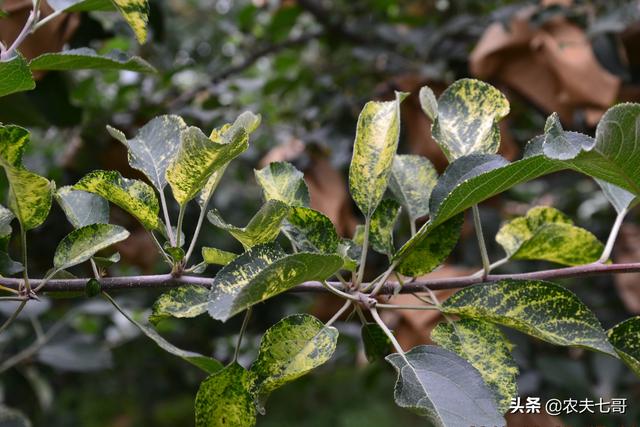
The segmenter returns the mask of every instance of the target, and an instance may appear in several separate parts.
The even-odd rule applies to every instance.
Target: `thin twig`
[[[330,320],[325,323],[325,326],[330,326],[342,316],[346,310],[348,310],[352,303],[352,301],[348,300],[344,303],[344,304],[335,314]]]
[[[322,281],[323,286],[330,292],[342,298],[353,301],[359,301],[358,297],[355,296],[338,289],[337,288],[326,281]]]
[[[364,235],[362,247],[362,252],[359,266],[356,277],[356,288],[360,288],[364,275],[368,250],[369,239],[370,227],[370,216],[367,216],[365,220],[364,229]]]
[[[165,195],[163,188],[159,192],[161,203],[163,213],[165,220],[165,226],[169,240],[172,246],[176,246],[176,241],[171,224]]]
[[[397,340],[393,334],[382,320],[379,315],[375,307],[371,307],[369,310],[374,320],[381,328],[385,333],[390,340],[394,347],[397,353],[399,353],[406,361],[406,357],[402,348]]]
[[[625,217],[628,212],[628,209],[624,209],[620,212],[619,212],[612,227],[605,247],[599,260],[599,262],[603,263],[607,261],[610,257],[612,251],[616,240]]]
[[[252,307],[249,307],[246,311],[243,320],[237,341],[232,361],[231,364],[237,362],[238,358],[243,337],[246,331],[252,312]]]
[[[18,316],[24,308],[27,302],[26,298],[17,308],[14,312],[0,327],[0,334],[13,323],[13,322]]]
[[[474,225],[479,246],[482,262],[484,275],[482,276],[485,277],[489,274],[490,270],[490,263],[487,251],[485,240],[483,234],[482,225],[478,206],[477,204],[472,206]]]

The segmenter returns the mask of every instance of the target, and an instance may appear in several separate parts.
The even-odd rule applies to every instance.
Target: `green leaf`
[[[65,186],[57,190],[55,197],[70,223],[76,228],[98,223],[105,224],[109,222],[109,206],[107,200],[98,195],[83,191],[75,190],[70,186]]]
[[[12,228],[10,224],[15,217],[13,213],[8,209],[0,204],[0,239],[10,236],[12,232]]]
[[[23,56],[19,54],[17,56],[7,61],[1,62],[0,60],[0,97],[8,95],[12,93],[31,90],[35,88],[35,82],[27,62]]]
[[[120,226],[109,224],[92,224],[77,229],[68,234],[59,244],[54,255],[54,267],[58,270],[62,270],[89,260],[95,253],[118,242],[122,241],[129,237],[129,232]]]
[[[629,366],[636,375],[640,376],[640,315],[626,320],[616,325],[607,332],[610,343],[612,344],[622,360]]]
[[[462,358],[447,350],[433,346],[422,345],[413,348],[403,356],[397,353],[389,355],[386,359],[398,371],[398,379],[395,386],[394,398],[397,404],[427,418],[436,427],[463,427],[483,425],[492,426],[502,426],[506,424],[498,410],[491,391],[484,383],[478,371]]]
[[[440,323],[431,331],[431,336],[434,341],[446,349],[455,353],[467,361],[479,371],[485,383],[493,392],[501,413],[505,413],[510,407],[511,398],[517,396],[517,382],[518,368],[511,354],[511,345],[507,339],[498,327],[490,323],[482,321],[469,319],[462,319],[451,323]]]
[[[109,0],[48,0],[47,2],[55,11],[77,12],[100,11],[112,11],[116,10],[114,4]]]
[[[529,210],[525,217],[519,217],[512,220],[503,225],[496,236],[496,240],[504,249],[509,258],[519,260],[540,260],[549,261],[568,266],[582,265],[597,261],[600,257],[604,248],[597,238],[587,230],[574,226],[572,221],[560,211],[551,207],[538,206]]]
[[[228,264],[237,258],[237,254],[229,252],[219,249],[211,247],[202,247],[202,255],[204,262],[208,264],[221,265],[223,266]]]
[[[81,190],[97,194],[115,204],[135,217],[146,229],[151,230],[160,228],[161,224],[158,218],[159,206],[154,190],[147,184],[141,181],[122,177],[118,171],[93,171],[82,178],[73,188],[77,190]]]
[[[361,334],[363,342],[365,354],[369,362],[372,363],[380,359],[382,359],[390,353],[392,349],[392,343],[386,334],[377,323],[364,323],[361,328]]]
[[[398,202],[400,202],[404,210],[408,212],[409,216],[412,221],[429,214],[429,199],[432,191],[437,182],[438,176],[434,167],[428,159],[418,155],[396,155],[394,159],[389,185],[392,193]]]
[[[174,115],[164,115],[155,118],[144,125],[132,139],[127,139],[124,132],[107,125],[108,132],[128,149],[128,159],[131,167],[144,173],[158,191],[162,192],[167,184],[166,175],[167,168],[179,149],[181,132],[188,127],[181,117]]]
[[[439,98],[437,106],[438,110],[432,126],[432,135],[450,161],[473,153],[492,154],[497,152],[500,144],[500,131],[497,123],[509,113],[509,103],[505,96],[498,90],[489,84],[473,79],[460,79],[447,88]]]
[[[209,297],[208,312],[215,319],[225,321],[234,315],[253,305],[268,299],[306,281],[319,281],[327,279],[342,267],[343,262],[341,256],[302,252],[291,255],[286,254],[281,248],[274,244],[265,244],[252,248],[221,269],[214,279]]]
[[[581,347],[617,356],[607,339],[597,318],[572,292],[561,286],[546,281],[504,280],[495,283],[482,283],[460,290],[443,303],[442,308],[444,312],[505,325],[556,345]]]
[[[434,93],[428,86],[425,86],[420,89],[419,94],[419,98],[421,107],[423,111],[429,118],[433,122],[435,121],[438,115],[438,103],[436,97]]]
[[[207,306],[209,290],[203,286],[189,285],[175,288],[161,295],[155,302],[152,307],[152,312],[148,319],[152,324],[156,324],[162,320],[170,317],[181,318],[191,318],[196,317],[207,311]]]
[[[130,57],[124,52],[117,50],[101,55],[94,50],[89,48],[84,47],[60,52],[46,53],[35,58],[30,61],[29,66],[32,70],[76,70],[87,69],[110,70],[125,70],[143,73],[155,73],[158,71],[147,62],[138,56]]]
[[[245,112],[240,115],[233,125],[227,125],[220,129],[213,131],[209,139],[201,130],[195,127],[188,127],[180,133],[181,145],[166,171],[166,178],[172,189],[175,198],[181,206],[194,198],[207,183],[212,174],[220,169],[248,148],[250,134],[256,129],[260,122],[260,117],[250,112]]]
[[[443,223],[436,225],[430,221],[395,254],[393,259],[398,262],[396,270],[405,276],[416,277],[432,271],[437,267],[444,262],[454,248],[459,238],[464,220],[464,215],[460,214]]]
[[[636,196],[628,191],[615,185],[599,179],[595,180],[601,188],[605,196],[619,215],[623,212],[627,210],[636,203]]]
[[[106,268],[110,266],[119,262],[121,258],[121,257],[119,252],[116,252],[111,255],[107,257],[95,256],[93,258],[94,261],[98,267]]]
[[[139,43],[145,43],[147,36],[147,28],[149,8],[148,1],[146,0],[111,0],[133,31]]]
[[[323,214],[310,208],[297,206],[293,206],[289,210],[287,218],[282,225],[282,231],[300,251],[327,253],[336,253],[341,240],[337,233],[333,224],[330,219]]]
[[[270,393],[281,386],[302,376],[328,361],[332,356],[336,347],[339,332],[333,327],[328,327],[311,315],[305,314],[294,314],[281,320],[266,331],[261,341],[258,355],[250,370],[254,373],[256,378],[255,389],[259,401],[262,406]]]
[[[10,258],[9,254],[4,251],[0,251],[0,275],[5,276],[10,276],[21,272],[24,270],[24,266],[19,262],[17,262]]]
[[[308,189],[305,182],[303,173],[299,171],[292,165],[286,162],[273,162],[262,169],[254,171],[255,176],[258,183],[262,188],[266,200],[274,199],[279,200],[292,206],[297,206],[308,207],[310,203],[310,198]]]
[[[378,102],[371,101],[367,103],[359,115],[352,157],[349,172],[349,186],[352,197],[365,217],[371,217],[375,209],[382,199],[387,187],[395,153],[397,148],[400,131],[400,103],[407,97],[406,93],[396,92],[396,101]]]
[[[370,239],[371,247],[377,252],[391,257],[395,250],[393,243],[393,231],[401,210],[399,203],[392,199],[383,199],[374,212],[371,219],[370,232]]]
[[[195,399],[195,409],[196,427],[250,427],[256,424],[256,409],[251,391],[255,377],[236,362],[207,377],[201,384]]]
[[[242,228],[231,225],[225,222],[220,216],[218,211],[214,209],[208,212],[207,217],[212,224],[228,232],[241,243],[247,249],[260,244],[268,243],[276,239],[280,231],[280,225],[288,213],[289,206],[277,200],[268,200],[254,216],[246,226]]]

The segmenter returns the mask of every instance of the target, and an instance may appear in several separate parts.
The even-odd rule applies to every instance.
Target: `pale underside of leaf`
[[[58,189],[55,195],[56,200],[63,210],[68,220],[75,228],[79,228],[88,225],[101,223],[105,224],[109,222],[109,206],[107,200],[96,194],[74,189],[70,186],[66,186]]]
[[[427,158],[416,155],[396,155],[394,159],[389,185],[394,196],[401,204],[403,208],[409,215],[412,221],[429,214],[429,200],[431,193],[437,182],[438,176],[435,168]]]

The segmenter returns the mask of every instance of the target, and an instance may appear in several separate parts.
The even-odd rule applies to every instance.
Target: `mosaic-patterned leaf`
[[[117,50],[112,51],[106,54],[98,54],[95,50],[84,47],[82,48],[73,49],[57,52],[45,53],[31,60],[28,66],[33,70],[75,70],[88,69],[111,70],[125,70],[143,73],[154,73],[158,71],[143,59],[137,56],[132,57],[124,52]]]
[[[445,301],[442,306],[444,312],[505,325],[556,345],[581,347],[606,353],[615,357],[616,353],[607,340],[604,332],[596,316],[568,289],[550,282],[525,280],[504,280],[494,283],[483,283],[462,289]]]
[[[176,288],[162,294],[155,302],[152,307],[152,312],[148,319],[152,324],[156,324],[162,320],[170,317],[181,318],[191,318],[196,317],[206,312],[209,292],[206,287],[194,285],[189,285]]]
[[[122,177],[118,171],[93,171],[82,178],[73,188],[77,190],[81,190],[97,194],[120,207],[138,219],[145,228],[151,230],[161,228],[161,223],[158,218],[159,206],[154,190],[147,184],[141,181]]]
[[[275,240],[280,231],[280,225],[288,213],[289,206],[282,202],[277,200],[268,200],[254,216],[246,226],[242,228],[231,225],[224,221],[217,210],[211,210],[206,216],[212,224],[228,232],[242,244],[246,250],[257,245],[267,243]]]
[[[479,371],[485,383],[493,392],[501,413],[505,413],[510,407],[511,398],[518,396],[516,379],[518,374],[518,368],[511,354],[511,344],[497,326],[488,322],[470,319],[463,319],[450,323],[440,323],[431,332],[432,339],[438,344],[446,349],[455,353],[467,361]]]
[[[452,352],[436,346],[421,345],[413,348],[403,356],[397,353],[389,355],[385,358],[399,372],[394,394],[396,403],[401,407],[409,409],[426,418],[436,427],[464,427],[484,425],[491,426],[503,426],[507,424],[498,410],[491,391],[484,383],[480,374],[472,365]]]
[[[622,360],[629,366],[636,375],[640,376],[640,315],[626,320],[616,325],[607,332],[611,344],[612,344]]]
[[[392,344],[389,338],[379,325],[376,323],[367,323],[362,325],[361,329],[361,333],[365,354],[370,363],[383,359],[392,351]]]
[[[208,311],[213,318],[224,321],[251,306],[272,297],[306,281],[318,281],[327,279],[342,267],[343,262],[341,256],[302,252],[291,255],[286,254],[280,247],[274,244],[265,244],[252,248],[221,269],[214,279],[209,298]]]
[[[395,101],[379,102],[370,101],[366,104],[360,114],[358,120],[352,158],[349,171],[349,187],[353,199],[365,217],[370,217],[386,191],[393,161],[397,148],[400,131],[400,104],[408,94],[397,92]]]
[[[456,245],[459,238],[464,220],[463,213],[452,218],[441,224],[435,225],[430,221],[395,254],[393,259],[399,262],[396,268],[397,271],[406,276],[415,277],[425,274],[432,271],[437,267],[444,262]]]
[[[281,320],[266,331],[262,339],[257,359],[250,368],[256,377],[255,389],[259,402],[262,406],[270,393],[281,386],[302,376],[329,360],[335,351],[338,337],[337,329],[325,326],[321,321],[308,314],[294,314]]]
[[[141,127],[134,138],[128,140],[123,132],[110,126],[106,126],[109,133],[126,147],[128,151],[128,159],[131,167],[144,173],[158,191],[162,192],[167,184],[166,171],[170,163],[180,147],[180,134],[187,126],[181,117],[174,115],[163,115],[153,119]]]
[[[254,375],[238,364],[234,363],[207,377],[201,384],[195,398],[195,421],[196,427],[250,427],[256,424],[256,409],[251,389],[255,380]]]
[[[35,82],[27,62],[23,56],[19,54],[17,56],[7,61],[0,62],[0,97],[8,95],[12,93],[31,90],[35,88]]]
[[[395,251],[393,243],[393,234],[394,228],[400,214],[400,204],[392,199],[383,199],[378,206],[371,217],[370,232],[370,243],[372,248],[377,252],[386,255],[391,256]]]
[[[434,119],[432,127],[432,135],[450,161],[473,153],[480,154],[492,154],[497,152],[500,144],[500,131],[497,123],[509,113],[509,103],[505,96],[494,87],[486,83],[472,79],[462,79],[455,82],[444,91],[437,102],[437,115]]]
[[[148,0],[111,0],[133,31],[139,43],[145,43],[147,36],[147,28],[149,9]]]
[[[404,210],[408,212],[409,216],[412,221],[429,214],[429,200],[431,193],[437,182],[438,177],[437,172],[429,160],[422,156],[416,155],[396,155],[394,159],[389,184],[392,193],[398,202],[400,202]]]
[[[330,219],[323,214],[311,208],[296,206],[290,208],[287,218],[282,225],[282,231],[296,247],[299,251],[329,253],[336,253],[341,240],[337,233],[333,224]]]
[[[597,261],[600,257],[604,248],[595,236],[587,230],[574,226],[572,221],[560,211],[551,207],[539,206],[529,210],[525,216],[516,218],[503,225],[496,236],[496,240],[504,249],[509,258],[520,260],[540,260],[549,261],[568,266],[582,265]]]
[[[238,255],[234,253],[228,252],[217,248],[209,247],[202,247],[202,255],[203,259],[206,264],[221,265],[226,265],[234,260]]]
[[[260,122],[260,117],[250,112],[243,112],[232,125],[226,125],[212,132],[209,138],[197,127],[188,127],[181,132],[181,146],[171,162],[166,172],[166,177],[172,189],[174,197],[181,206],[196,196],[204,187],[214,172],[218,171],[233,159],[245,151],[249,145],[249,135],[256,129]]]
[[[97,252],[129,237],[129,232],[120,226],[109,224],[91,224],[74,230],[70,233],[59,243],[54,256],[54,267],[58,270],[62,270],[89,260]]]
[[[75,190],[70,186],[66,186],[58,189],[55,195],[56,200],[64,212],[68,220],[75,228],[79,228],[88,225],[101,223],[105,224],[109,222],[109,206],[107,200],[96,194],[90,193],[85,191]]]
[[[297,206],[308,207],[310,203],[310,198],[308,189],[305,182],[303,173],[299,171],[292,165],[286,162],[273,162],[262,169],[254,171],[257,182],[262,188],[265,200],[276,199],[293,206]]]

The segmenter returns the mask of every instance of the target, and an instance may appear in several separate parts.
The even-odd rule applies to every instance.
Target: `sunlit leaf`
[[[574,294],[564,287],[549,282],[528,280],[504,280],[494,283],[483,283],[460,290],[443,303],[444,312],[505,325],[556,345],[581,347],[598,351],[615,356],[615,352],[607,340],[604,332],[597,318]]]
[[[154,73],[158,71],[147,62],[141,58],[136,56],[131,57],[125,53],[118,50],[115,50],[106,54],[98,54],[95,50],[84,47],[58,52],[45,53],[31,60],[28,66],[33,70],[75,70],[88,69],[111,70],[125,70],[143,73]]]
[[[303,178],[303,173],[299,171],[292,165],[286,162],[273,162],[262,169],[254,171],[257,182],[262,188],[266,200],[274,199],[279,200],[292,206],[299,206],[308,207],[310,203],[310,198],[308,189]]]
[[[424,157],[416,155],[396,155],[394,159],[389,185],[391,191],[398,202],[400,202],[403,208],[409,215],[412,221],[429,214],[429,199],[432,191],[437,182],[438,176],[436,170],[429,160]]]
[[[328,253],[336,253],[341,240],[337,233],[333,224],[330,219],[323,214],[311,208],[296,206],[290,208],[286,221],[282,225],[282,232],[288,237],[298,250],[302,251]]]
[[[276,244],[265,244],[252,248],[221,269],[214,279],[209,297],[208,312],[215,319],[225,321],[234,315],[253,305],[268,299],[306,281],[313,281],[326,280],[342,267],[343,262],[341,256],[312,253],[300,253],[289,255],[284,252]]]
[[[257,245],[271,242],[278,236],[283,219],[287,216],[289,208],[286,204],[277,200],[268,200],[254,216],[247,225],[246,227],[237,227],[229,224],[224,221],[217,210],[211,210],[206,216],[212,224],[228,232],[242,244],[247,249]]]
[[[81,190],[97,194],[120,207],[138,219],[145,228],[151,230],[160,228],[161,224],[158,218],[159,206],[157,198],[153,189],[147,184],[141,181],[122,177],[119,172],[113,171],[93,171],[82,178],[73,188],[77,190]]]
[[[376,252],[390,256],[395,252],[393,241],[393,234],[394,228],[400,213],[400,207],[399,203],[392,199],[383,199],[378,206],[371,217],[370,234],[370,240],[371,246]]]
[[[207,306],[209,290],[202,286],[191,285],[175,288],[161,295],[155,302],[152,307],[152,312],[148,319],[151,323],[156,324],[160,321],[169,317],[182,318],[193,318],[207,311]]]
[[[629,366],[636,375],[640,376],[640,317],[638,316],[626,320],[616,325],[607,332],[610,343],[612,344],[622,360]]]
[[[397,147],[400,131],[400,104],[408,94],[397,92],[395,101],[379,102],[370,101],[366,104],[359,115],[352,157],[349,172],[349,186],[352,197],[365,217],[370,217],[382,198],[387,188],[390,173]]]
[[[511,344],[497,326],[488,322],[470,319],[463,319],[450,323],[440,323],[431,331],[431,336],[434,341],[446,349],[455,353],[467,361],[479,371],[486,385],[493,391],[501,413],[505,413],[510,407],[511,398],[517,396],[517,382],[518,368],[511,354],[510,348]]]
[[[600,257],[604,248],[597,238],[587,230],[574,226],[572,221],[560,211],[551,207],[538,206],[529,210],[525,216],[516,218],[503,225],[496,236],[496,240],[504,249],[509,258],[521,260],[544,260],[570,266],[582,265],[597,261]]]
[[[421,107],[423,111],[429,118],[433,123],[438,115],[438,105],[436,97],[434,93],[428,86],[425,86],[420,89],[419,94],[419,98]]]
[[[145,43],[147,36],[147,28],[149,9],[148,0],[111,0],[133,31],[139,43]]]
[[[96,194],[90,193],[85,191],[75,190],[70,186],[65,186],[57,190],[55,197],[58,203],[63,210],[68,220],[75,228],[79,228],[88,225],[101,223],[105,224],[109,222],[109,206],[107,200]]]
[[[18,54],[18,55],[8,61],[0,62],[0,97],[8,95],[12,93],[31,90],[35,88],[35,82],[27,62],[23,56]]]
[[[129,232],[121,226],[109,224],[92,224],[77,229],[68,234],[59,244],[54,255],[54,267],[59,270],[62,270],[89,260],[95,253],[129,237]]]
[[[209,247],[202,247],[202,255],[204,262],[208,264],[221,265],[226,265],[234,260],[238,255],[234,253],[228,252],[217,248]]]
[[[455,354],[440,347],[422,345],[413,348],[403,356],[397,353],[389,355],[386,359],[399,372],[394,394],[396,403],[403,408],[407,408],[428,419],[435,427],[463,427],[484,425],[489,426],[505,426],[505,421],[498,410],[491,391],[484,383],[478,371],[466,361]]]

